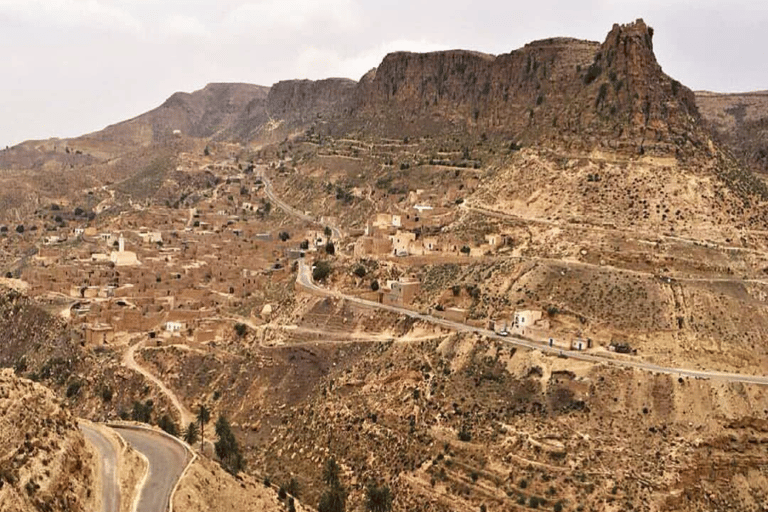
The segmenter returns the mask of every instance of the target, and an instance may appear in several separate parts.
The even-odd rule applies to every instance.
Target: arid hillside
[[[734,151],[747,166],[760,173],[768,173],[768,91],[760,91],[745,93],[724,94],[702,91],[696,91],[696,102],[703,117],[711,126],[720,139]]]
[[[56,511],[95,511],[96,492],[94,480],[95,456],[89,450],[72,414],[64,408],[52,392],[42,386],[15,376],[12,370],[1,370],[0,375],[0,444],[3,448],[0,464],[0,503],[2,510],[11,512]]]

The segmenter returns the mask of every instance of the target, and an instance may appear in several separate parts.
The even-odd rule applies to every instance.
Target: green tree
[[[228,421],[223,415],[220,415],[216,423],[215,428],[218,439],[215,444],[216,455],[219,457],[221,466],[229,473],[236,475],[245,468],[245,463],[244,459],[240,451],[239,446]]]
[[[300,485],[298,481],[295,477],[292,477],[288,483],[284,487],[285,491],[292,496],[298,498],[300,495]]]
[[[370,483],[366,490],[365,507],[368,512],[390,512],[392,508],[392,496],[388,486],[377,487],[374,483]]]
[[[204,405],[200,405],[200,407],[197,416],[197,420],[200,425],[201,450],[205,453],[204,442],[204,429],[205,425],[210,421],[210,412]]]
[[[313,280],[317,281],[321,281],[327,278],[331,271],[331,266],[329,262],[325,261],[318,261],[314,266],[312,274]]]
[[[168,414],[164,414],[158,422],[158,426],[163,430],[169,434],[174,436],[178,436],[178,428],[174,421]]]
[[[340,484],[325,491],[321,497],[318,507],[318,512],[345,512],[347,493],[343,486],[340,485]]]
[[[344,512],[346,506],[347,492],[341,483],[340,478],[340,468],[333,457],[326,461],[323,471],[322,477],[328,488],[322,495],[318,507],[318,512]]]
[[[247,331],[247,327],[245,324],[241,323],[237,323],[235,326],[235,330],[238,336],[240,337],[244,336]]]
[[[340,468],[333,457],[326,461],[323,471],[322,477],[324,482],[330,487],[340,484]]]
[[[330,227],[326,226],[324,229],[324,233],[326,237],[328,237],[332,236],[332,230]]]
[[[184,439],[189,445],[193,445],[197,441],[198,437],[198,432],[197,423],[193,421],[194,422],[190,422],[185,431],[184,435]]]
[[[325,246],[325,249],[326,253],[330,255],[334,255],[335,253],[335,246],[333,242],[329,240]]]

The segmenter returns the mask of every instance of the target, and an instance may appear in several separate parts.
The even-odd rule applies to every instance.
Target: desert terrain
[[[540,510],[764,511],[768,489],[768,200],[764,160],[765,93],[725,95],[692,91],[664,73],[653,51],[653,29],[641,21],[613,26],[602,43],[558,37],[534,42],[503,56],[460,50],[423,54],[395,52],[359,80],[282,80],[271,87],[214,83],[197,92],[174,94],[156,110],[78,138],[27,142],[0,152],[0,359],[7,412],[0,432],[9,444],[46,442],[43,448],[20,447],[4,461],[0,501],[15,510],[107,510],[113,495],[120,511],[145,498],[182,510]],[[169,461],[166,495],[148,493],[159,459]],[[23,407],[31,395],[45,397],[34,414]],[[384,490],[389,498],[377,509],[370,500]],[[97,462],[115,458],[115,477]]]

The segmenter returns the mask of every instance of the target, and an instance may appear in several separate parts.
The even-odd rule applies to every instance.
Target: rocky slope
[[[51,391],[30,381],[16,377],[11,370],[1,370],[0,375],[0,446],[4,447],[0,460],[0,504],[4,511],[24,512],[29,511],[81,511],[94,510],[94,476],[91,468],[95,467],[95,463],[78,428],[74,417],[60,404]]]
[[[758,172],[768,173],[768,91],[763,91],[735,94],[721,94],[703,91],[696,91],[696,101],[703,118],[707,121],[718,137],[725,145],[729,146],[745,165]]]

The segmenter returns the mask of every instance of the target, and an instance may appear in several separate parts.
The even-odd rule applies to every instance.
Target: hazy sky
[[[724,91],[768,89],[768,65],[763,51],[768,47],[768,2],[761,0],[586,0],[487,1],[449,0],[428,2],[415,0],[65,0],[0,0],[0,46],[4,51],[0,81],[0,145],[54,136],[69,137],[93,131],[152,109],[175,91],[193,91],[210,82],[234,81],[270,85],[280,79],[344,76],[356,79],[379,62],[387,52],[398,50],[425,51],[454,48],[472,49],[496,54],[508,52],[538,38],[566,36],[602,41],[614,22],[627,23],[641,16],[655,29],[654,46],[663,70],[691,88]]]

